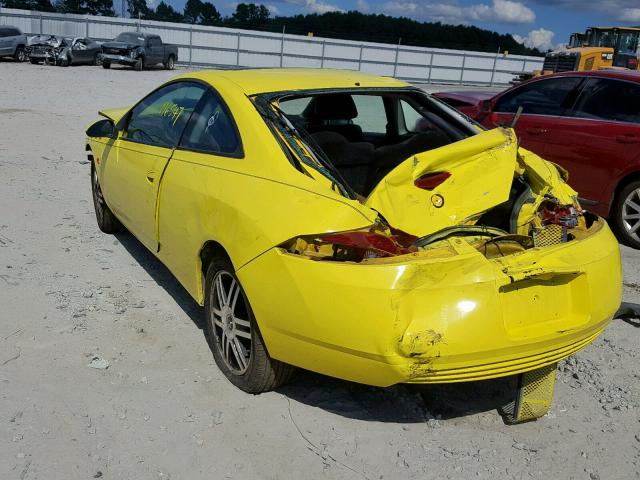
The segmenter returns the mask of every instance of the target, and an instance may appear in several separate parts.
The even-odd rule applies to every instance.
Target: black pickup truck
[[[165,68],[171,70],[173,69],[178,58],[178,47],[174,45],[164,44],[159,35],[137,32],[122,32],[113,41],[102,44],[102,64],[103,68],[110,68],[111,64],[119,64],[131,66],[136,70],[141,71],[145,67],[162,63]]]

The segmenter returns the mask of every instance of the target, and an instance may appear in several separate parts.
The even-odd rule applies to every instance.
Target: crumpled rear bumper
[[[586,346],[600,334],[620,305],[621,291],[621,270],[618,244],[604,222],[600,219],[589,237],[557,246],[531,250],[496,261],[487,259],[476,250],[446,258],[431,258],[422,254],[398,257],[398,263],[362,264],[314,261],[273,248],[237,271],[250,301],[270,355],[282,361],[324,374],[372,385],[385,386],[397,383],[442,383],[487,379],[529,371],[559,361]],[[525,273],[509,276],[510,271],[526,271],[525,265],[535,265],[537,270],[530,277]]]

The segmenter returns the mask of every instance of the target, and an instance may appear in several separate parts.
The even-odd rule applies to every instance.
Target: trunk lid
[[[509,130],[499,128],[486,131],[446,146],[415,155],[403,161],[380,181],[366,200],[366,206],[378,211],[394,227],[416,236],[421,237],[450,226],[462,224],[466,219],[507,201],[517,164],[518,147],[515,135]],[[414,182],[423,176],[446,171],[450,176],[439,185],[430,190],[417,187]]]

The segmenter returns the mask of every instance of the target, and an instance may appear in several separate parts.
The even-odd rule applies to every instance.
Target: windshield
[[[601,30],[595,29],[588,32],[588,46],[605,47],[613,48],[620,53],[635,53],[638,48],[638,40],[640,36],[640,32],[636,31],[620,31],[619,29],[607,30]]]
[[[318,179],[307,167],[327,178],[346,196],[366,197],[389,172],[414,155],[447,145],[478,133],[478,128],[467,118],[418,89],[409,87],[394,89],[365,89],[321,90],[306,92],[288,92],[255,96],[256,105],[275,134],[283,141],[290,160],[300,171]]]
[[[569,44],[568,45],[569,48],[576,48],[581,47],[584,41],[586,36],[583,34],[577,33],[575,33],[571,35]]]
[[[619,32],[616,44],[616,48],[619,52],[624,53],[636,53],[638,46],[638,39],[640,32],[637,32]]]
[[[31,39],[31,43],[35,43],[46,42],[52,41],[56,39],[56,37],[49,35],[37,35]]]
[[[609,30],[594,30],[590,32],[589,45],[591,46],[608,47],[613,48],[615,45],[615,36],[613,31]]]
[[[138,45],[144,45],[145,39],[142,35],[132,32],[126,32],[118,35],[115,39],[115,41],[120,42],[133,44]]]

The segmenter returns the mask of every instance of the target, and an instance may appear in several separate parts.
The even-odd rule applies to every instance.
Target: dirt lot
[[[640,324],[616,319],[597,342],[560,366],[554,404],[548,416],[536,422],[508,427],[495,410],[504,398],[508,381],[481,382],[447,387],[415,387],[371,388],[304,372],[292,384],[273,393],[252,397],[236,389],[217,371],[202,333],[201,311],[166,270],[129,235],[105,236],[97,230],[90,196],[89,167],[84,157],[83,130],[101,108],[129,104],[175,73],[160,71],[137,72],[86,67],[59,68],[0,62],[0,479],[129,479],[280,479],[315,478],[376,479],[391,478],[640,479]],[[624,248],[625,301],[640,303],[640,252]],[[94,357],[108,361],[107,370],[88,367]]]

